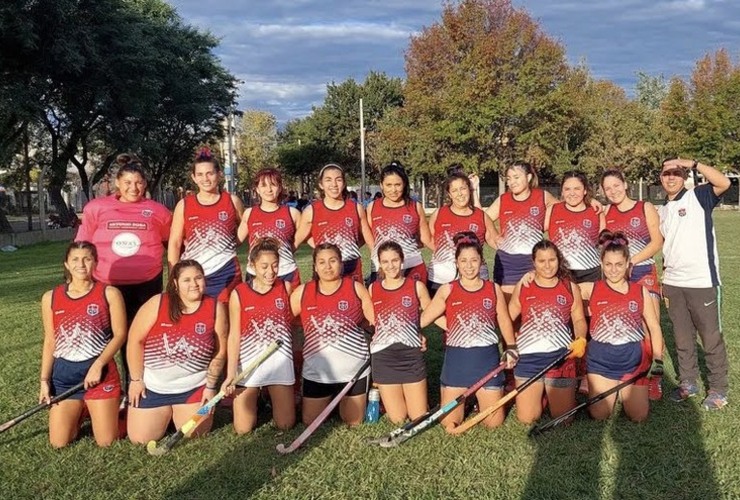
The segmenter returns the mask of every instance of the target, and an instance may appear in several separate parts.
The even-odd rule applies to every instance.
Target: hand
[[[44,403],[47,404],[51,401],[49,382],[45,380],[40,381],[39,402],[40,404]]]
[[[506,369],[513,369],[516,365],[519,359],[519,355],[518,351],[516,347],[509,347],[504,351],[503,356],[503,360],[505,364]]]
[[[203,393],[200,404],[203,406],[217,394],[217,389],[215,388],[210,388],[206,387],[203,392]],[[214,409],[212,408],[209,413],[213,413]]]
[[[427,340],[426,336],[422,335],[420,335],[421,346],[420,349],[421,352],[426,352],[427,350]]]
[[[587,343],[587,339],[583,337],[579,337],[573,340],[569,346],[571,353],[567,358],[568,359],[581,358],[585,355]]]
[[[592,199],[591,198],[590,205],[593,209],[595,213],[599,214],[604,212],[605,207],[596,199]]]
[[[128,396],[129,401],[131,406],[138,407],[141,399],[146,397],[146,389],[143,381],[139,380],[140,381],[130,381],[129,385]]]
[[[662,359],[653,359],[648,376],[649,379],[655,376],[662,377],[664,373],[664,365]]]
[[[227,376],[221,386],[221,391],[225,393],[227,396],[231,396],[235,391],[235,386],[233,383],[235,377],[231,376]]]
[[[523,287],[528,288],[530,284],[534,281],[535,277],[535,272],[533,271],[529,271],[523,275],[519,282]]]
[[[681,168],[686,170],[690,170],[694,164],[694,160],[677,158],[673,159],[667,161],[663,163],[663,168],[667,167],[672,168]]]
[[[102,367],[96,360],[90,367],[88,371],[84,380],[84,387],[86,390],[99,384],[102,377]]]

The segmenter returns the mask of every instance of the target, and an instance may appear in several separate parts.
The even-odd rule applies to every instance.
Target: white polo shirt
[[[683,189],[673,200],[666,200],[666,203],[658,208],[660,220],[660,229],[665,239],[663,247],[663,283],[672,286],[690,288],[712,288],[720,285],[719,270],[719,261],[712,215],[712,211],[721,199],[715,195],[712,184],[702,184],[690,190]]]

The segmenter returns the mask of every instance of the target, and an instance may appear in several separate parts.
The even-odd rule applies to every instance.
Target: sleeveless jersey
[[[517,338],[517,345],[520,354],[528,354],[553,352],[569,346],[572,340],[571,325],[571,309],[574,301],[569,282],[560,279],[554,287],[541,287],[534,281],[527,287],[521,287],[519,297],[521,308],[521,325]]]
[[[544,191],[540,189],[532,189],[528,198],[520,201],[516,200],[511,192],[506,192],[500,197],[499,216],[499,222],[502,239],[499,244],[498,249],[510,254],[521,255],[531,255],[533,246],[542,239],[546,212],[545,197]]]
[[[292,356],[292,340],[291,325],[293,318],[290,307],[289,297],[283,280],[277,280],[271,289],[263,294],[256,291],[247,283],[240,283],[235,289],[238,295],[240,307],[240,326],[239,371],[244,370],[250,362],[261,355],[273,341],[279,340],[283,342],[278,351],[265,360],[245,382],[250,386],[255,386],[255,382],[262,382],[257,386],[278,383],[288,383],[294,379]]]
[[[600,222],[599,217],[589,206],[579,212],[573,212],[567,209],[564,202],[560,202],[553,205],[548,229],[549,239],[558,246],[571,270],[587,270],[600,266],[600,258],[597,248]]]
[[[51,305],[53,316],[53,323],[55,344],[53,357],[75,362],[85,361],[99,356],[113,337],[110,319],[109,307],[105,294],[106,285],[96,281],[91,290],[84,296],[77,298],[72,298],[67,295],[67,284],[57,286],[53,291]]]
[[[368,346],[362,329],[359,325],[364,319],[361,302],[354,289],[354,282],[351,278],[345,277],[336,291],[330,295],[324,295],[319,291],[317,280],[306,283],[301,301],[301,320],[304,331],[303,370],[303,377],[316,382],[325,383],[339,383],[348,382],[369,358]]]
[[[359,259],[360,255],[359,243],[361,226],[356,203],[348,198],[340,209],[331,209],[326,206],[323,200],[317,200],[312,203],[313,215],[311,234],[316,245],[324,243],[334,243],[340,250],[343,262]]]
[[[281,244],[279,249],[278,276],[284,276],[295,271],[297,267],[293,251],[294,237],[296,228],[290,213],[290,207],[281,204],[278,209],[272,212],[266,212],[258,206],[252,207],[247,223],[249,235],[249,247],[251,248],[258,238],[271,237],[277,239]],[[253,267],[248,265],[247,270],[250,274],[255,275]]]
[[[617,345],[641,341],[644,335],[642,315],[644,306],[643,301],[642,286],[631,282],[626,294],[619,293],[611,288],[604,280],[595,283],[589,305],[591,314],[590,331],[592,339],[599,342]]]
[[[443,284],[452,282],[457,274],[455,259],[455,246],[452,238],[458,233],[464,231],[470,231],[476,234],[481,244],[485,244],[485,236],[486,232],[484,211],[474,207],[472,215],[466,216],[455,215],[449,206],[444,206],[439,209],[434,226],[434,239],[435,249],[428,270],[428,279],[435,283]],[[481,266],[480,276],[484,280],[488,278],[488,271],[484,260]]]
[[[478,347],[494,345],[498,343],[498,337],[495,330],[497,317],[496,308],[497,301],[493,281],[483,281],[483,286],[480,290],[473,292],[464,289],[458,280],[451,284],[451,292],[447,299],[445,312],[448,329],[445,345],[453,347]]]
[[[372,228],[375,244],[373,251],[373,262],[378,267],[377,249],[383,242],[394,241],[400,245],[404,253],[404,268],[408,269],[424,263],[419,245],[420,229],[419,231],[420,219],[415,202],[407,203],[399,207],[385,207],[380,199],[373,204],[371,215]]]
[[[155,324],[147,335],[144,347],[144,382],[146,387],[162,394],[177,394],[197,388],[206,382],[206,372],[215,350],[215,324],[216,300],[208,296],[204,296],[198,309],[191,314],[183,314],[177,323],[173,323],[169,315],[168,308],[169,300],[167,294],[162,294]]]
[[[606,228],[612,231],[622,231],[627,237],[631,257],[643,250],[651,241],[645,214],[645,206],[643,201],[637,201],[633,208],[623,212],[618,209],[616,205],[610,205],[606,213]],[[655,263],[654,257],[650,257],[636,265],[650,265]]]
[[[400,343],[410,347],[421,348],[421,341],[419,335],[420,305],[416,291],[416,281],[407,277],[398,289],[390,290],[383,287],[381,279],[372,284],[372,297],[375,314],[375,332],[370,345],[370,353],[376,353],[393,344]]]
[[[95,244],[98,254],[98,261],[94,273],[95,279],[111,285],[137,284],[152,280],[161,273],[164,251],[163,243],[168,240],[172,216],[166,207],[148,198],[132,203],[120,201],[115,195],[91,200],[84,208],[82,222],[74,241],[89,241]]]
[[[199,202],[196,195],[190,195],[184,198],[184,251],[181,260],[191,259],[196,260],[203,267],[206,277],[222,268],[236,256],[238,217],[229,192],[222,192],[217,202],[211,205],[204,205]]]

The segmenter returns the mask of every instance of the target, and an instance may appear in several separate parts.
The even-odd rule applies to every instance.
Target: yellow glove
[[[571,354],[568,357],[568,359],[578,358],[582,358],[585,354],[586,350],[587,342],[586,338],[580,337],[572,341],[568,349],[571,350]]]

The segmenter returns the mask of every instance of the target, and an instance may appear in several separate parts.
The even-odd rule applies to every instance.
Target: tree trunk
[[[62,185],[58,185],[55,183],[49,183],[48,190],[51,204],[53,205],[56,212],[59,216],[60,220],[65,221],[71,220],[72,215],[67,205],[62,196]],[[43,193],[39,193],[39,203],[43,203]],[[46,221],[41,221],[42,225],[46,223]]]
[[[3,208],[0,206],[0,233],[4,234],[8,234],[15,233],[13,229],[7,218],[7,216]]]

